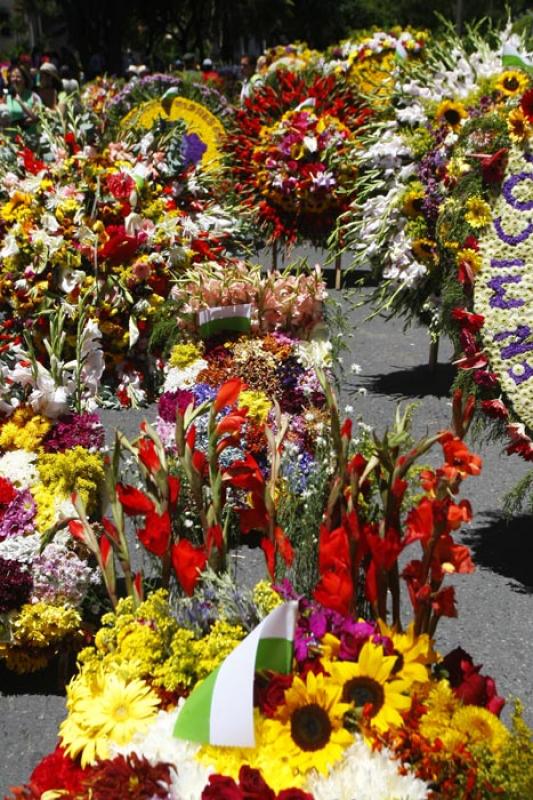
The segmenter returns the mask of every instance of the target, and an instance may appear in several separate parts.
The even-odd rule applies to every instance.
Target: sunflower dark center
[[[379,711],[383,705],[384,701],[384,691],[382,686],[376,681],[371,678],[362,676],[354,678],[350,680],[344,685],[342,699],[345,702],[353,703],[355,707],[361,708],[366,706],[370,717],[374,717]]]
[[[423,198],[418,197],[413,199],[411,204],[414,211],[418,213],[422,211],[423,209]]]
[[[332,730],[331,722],[328,715],[325,710],[316,704],[310,704],[295,710],[291,717],[291,734],[294,741],[303,751],[313,751],[321,749],[327,744],[330,738]]]
[[[510,91],[516,91],[519,87],[519,83],[518,79],[514,76],[506,78],[505,77],[504,84],[505,88]]]
[[[453,126],[459,124],[461,119],[461,115],[456,109],[452,108],[448,108],[444,113],[444,117],[447,123]]]

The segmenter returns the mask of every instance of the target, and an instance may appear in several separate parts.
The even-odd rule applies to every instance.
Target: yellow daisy
[[[466,203],[466,209],[465,220],[470,226],[476,229],[482,228],[488,225],[492,219],[492,214],[491,209],[488,203],[478,196],[473,196],[468,199]]]
[[[411,684],[415,682],[425,683],[430,679],[428,666],[436,661],[437,657],[428,634],[416,636],[414,632],[414,623],[411,623],[405,632],[399,633],[395,631],[380,620],[379,625],[381,634],[391,639],[397,659],[392,673],[398,678],[404,680]]]
[[[508,96],[515,96],[523,93],[528,88],[529,82],[527,76],[522,72],[518,70],[506,70],[499,76],[494,85],[497,90]]]
[[[342,700],[351,703],[357,714],[364,714],[370,725],[380,731],[384,731],[393,726],[402,726],[402,718],[400,712],[408,710],[412,702],[408,694],[409,682],[397,678],[394,672],[398,657],[385,655],[382,646],[368,641],[363,645],[357,662],[324,662],[324,666],[331,675],[333,680],[342,686]]]
[[[516,108],[509,113],[507,120],[507,127],[511,140],[518,143],[527,140],[531,134],[532,129],[526,117],[520,108]]]
[[[466,108],[462,103],[448,100],[443,100],[438,106],[435,113],[435,117],[436,121],[448,124],[453,130],[457,130],[461,125],[463,119],[467,118],[468,114]]]

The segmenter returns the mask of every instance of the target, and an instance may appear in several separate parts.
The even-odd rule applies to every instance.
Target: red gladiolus
[[[191,450],[194,450],[196,441],[196,429],[195,425],[191,425],[187,431],[185,438],[186,444]]]
[[[473,313],[461,308],[457,307],[451,310],[451,317],[463,326],[468,328],[470,331],[475,332],[479,331],[483,327],[485,320],[483,315]]]
[[[455,591],[454,587],[447,587],[440,590],[431,600],[432,609],[437,616],[457,617],[457,610],[455,602]]]
[[[220,523],[210,527],[207,532],[206,542],[207,552],[209,556],[214,546],[218,551],[223,551],[224,545],[223,531]]]
[[[435,576],[438,580],[442,580],[443,572],[450,573],[469,574],[476,570],[472,561],[469,548],[463,545],[454,544],[453,540],[449,534],[439,538],[434,550],[434,558]]]
[[[254,493],[261,493],[264,486],[264,479],[258,464],[248,452],[243,460],[239,460],[232,463],[224,472],[224,478],[229,481],[233,487]]]
[[[198,450],[195,450],[192,456],[192,464],[195,470],[201,475],[203,475],[206,469],[207,465],[207,460],[205,454]]]
[[[84,527],[82,523],[78,520],[70,520],[68,524],[69,531],[72,536],[80,541],[84,543],[85,541]]]
[[[180,481],[178,477],[172,476],[168,476],[169,504],[174,507],[177,502],[180,491]]]
[[[276,556],[276,549],[274,543],[266,537],[262,539],[260,546],[264,553],[267,567],[270,576],[273,580],[275,576]]]
[[[352,420],[350,419],[346,419],[343,424],[341,430],[341,436],[344,438],[351,439],[352,433]]]
[[[354,590],[352,579],[348,570],[340,567],[338,571],[328,570],[322,574],[313,594],[314,598],[324,606],[345,615],[349,613]]]
[[[234,433],[241,430],[242,426],[246,421],[246,416],[242,413],[231,413],[233,414],[228,414],[217,424],[215,432],[218,438],[219,437],[226,433]]]
[[[102,525],[107,535],[113,542],[118,543],[119,541],[119,536],[118,531],[116,527],[113,522],[106,517],[102,517]]]
[[[169,513],[166,511],[161,515],[154,512],[149,513],[146,517],[144,528],[138,530],[137,534],[140,541],[147,550],[160,558],[168,549],[171,531],[171,522]]]
[[[330,532],[325,525],[321,525],[320,529],[319,546],[319,569],[321,574],[327,570],[337,566],[345,568],[350,564],[350,552],[348,538],[346,531],[342,526]]]
[[[139,459],[152,475],[161,470],[161,463],[156,450],[155,444],[152,439],[146,438],[141,438],[138,444],[138,451]]]
[[[106,567],[112,554],[112,546],[109,540],[106,536],[102,536],[99,541],[99,547],[103,565]]]
[[[284,560],[286,565],[290,567],[292,565],[294,557],[294,553],[292,545],[280,527],[276,527],[274,532],[275,544],[278,551]]]
[[[501,399],[493,399],[491,400],[485,400],[481,402],[482,411],[488,416],[498,419],[507,419],[509,416],[509,411]]]
[[[445,460],[451,466],[456,467],[462,476],[469,475],[479,475],[481,471],[482,460],[479,456],[472,454],[462,440],[448,432],[441,440]]]
[[[119,483],[116,486],[116,492],[118,499],[127,515],[143,515],[153,512],[155,508],[153,501],[140,490],[129,484],[123,485]]]
[[[198,581],[201,572],[205,567],[207,563],[207,553],[203,547],[195,547],[188,539],[182,539],[172,547],[172,563],[178,580],[186,593],[191,596]]]
[[[507,148],[501,148],[494,155],[481,156],[481,168],[483,179],[487,184],[497,184],[503,181],[508,160],[508,152]]]
[[[214,412],[216,413],[220,412],[222,408],[229,405],[233,405],[237,400],[241,391],[244,387],[243,381],[239,378],[234,378],[224,383],[220,388],[214,401],[213,406]]]

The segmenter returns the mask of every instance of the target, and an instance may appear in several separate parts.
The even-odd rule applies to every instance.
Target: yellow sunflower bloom
[[[413,241],[412,248],[413,253],[418,260],[426,263],[428,262],[435,263],[437,259],[436,250],[436,243],[433,241],[426,238],[421,238]]]
[[[476,229],[482,228],[490,224],[492,217],[491,209],[488,203],[478,196],[474,196],[467,199],[466,206],[465,220],[470,226]]]
[[[427,683],[430,678],[428,666],[436,661],[437,657],[432,645],[431,639],[428,634],[415,635],[414,628],[414,623],[411,623],[405,632],[399,633],[395,631],[380,620],[379,625],[381,634],[391,639],[397,659],[393,672],[397,678],[407,681],[410,685],[414,683]]]
[[[499,76],[494,85],[496,89],[504,94],[504,95],[512,97],[523,93],[528,88],[529,82],[527,76],[522,72],[518,70],[506,70]]]
[[[402,197],[402,211],[406,217],[413,218],[422,214],[422,206],[424,198],[424,193],[423,188],[419,190],[410,190]]]
[[[481,267],[482,262],[481,257],[478,252],[470,248],[463,248],[457,251],[456,257],[457,265],[462,264],[467,267],[469,267],[472,273],[476,273]]]
[[[412,701],[408,695],[409,683],[404,680],[398,679],[394,672],[397,661],[396,655],[386,656],[382,646],[367,641],[362,648],[357,662],[348,662],[324,663],[324,667],[331,675],[332,679],[342,687],[342,700],[351,703],[356,711],[360,710],[369,721],[370,725],[380,731],[384,731],[393,726],[402,726],[401,712],[409,709]]]
[[[507,127],[511,140],[518,143],[527,140],[530,136],[532,131],[532,127],[529,123],[523,112],[520,108],[516,108],[509,113],[507,120]]]
[[[457,130],[461,125],[463,119],[467,118],[468,113],[465,107],[462,103],[448,100],[442,100],[439,104],[435,112],[435,118],[437,122],[445,123],[450,126],[453,130]]]

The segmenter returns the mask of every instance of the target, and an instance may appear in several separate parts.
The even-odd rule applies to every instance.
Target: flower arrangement
[[[355,91],[335,75],[307,77],[303,74],[282,70],[274,74],[265,85],[257,87],[252,96],[245,101],[243,109],[236,112],[235,130],[231,131],[227,144],[234,187],[242,205],[253,208],[262,228],[271,240],[282,239],[290,243],[302,236],[318,242],[324,242],[334,219],[346,202],[342,190],[350,186],[352,171],[352,154],[357,130],[363,125],[371,112],[362,105]]]
[[[443,323],[453,336],[457,348],[458,382],[476,394],[480,413],[495,423],[496,429],[508,439],[507,452],[518,454],[528,461],[532,459],[529,373],[528,280],[527,276],[530,257],[528,238],[531,226],[532,195],[528,184],[531,174],[529,144],[533,131],[533,120],[531,79],[520,69],[506,69],[496,79],[500,100],[497,106],[487,108],[474,125],[465,125],[455,147],[453,159],[463,163],[462,173],[455,183],[449,200],[444,206],[437,225],[443,248],[443,263],[451,279],[443,291]],[[518,489],[517,499],[523,498],[532,480],[528,477]]]
[[[340,239],[354,249],[356,266],[370,263],[379,282],[373,301],[389,312],[417,318],[428,325],[432,335],[436,337],[442,325],[440,318],[440,300],[446,273],[442,262],[445,239],[436,226],[454,187],[468,170],[468,160],[457,155],[456,144],[463,128],[471,129],[482,116],[502,111],[510,97],[509,90],[501,90],[503,83],[514,76],[519,92],[527,78],[520,70],[502,70],[501,54],[503,43],[516,48],[527,59],[524,42],[507,29],[494,38],[471,31],[460,39],[451,32],[428,48],[423,65],[408,61],[403,63],[393,97],[375,130],[364,133],[358,155],[359,176],[357,193],[366,200],[359,207],[356,202],[341,220]],[[483,225],[483,207],[470,199],[469,217],[476,225]]]

